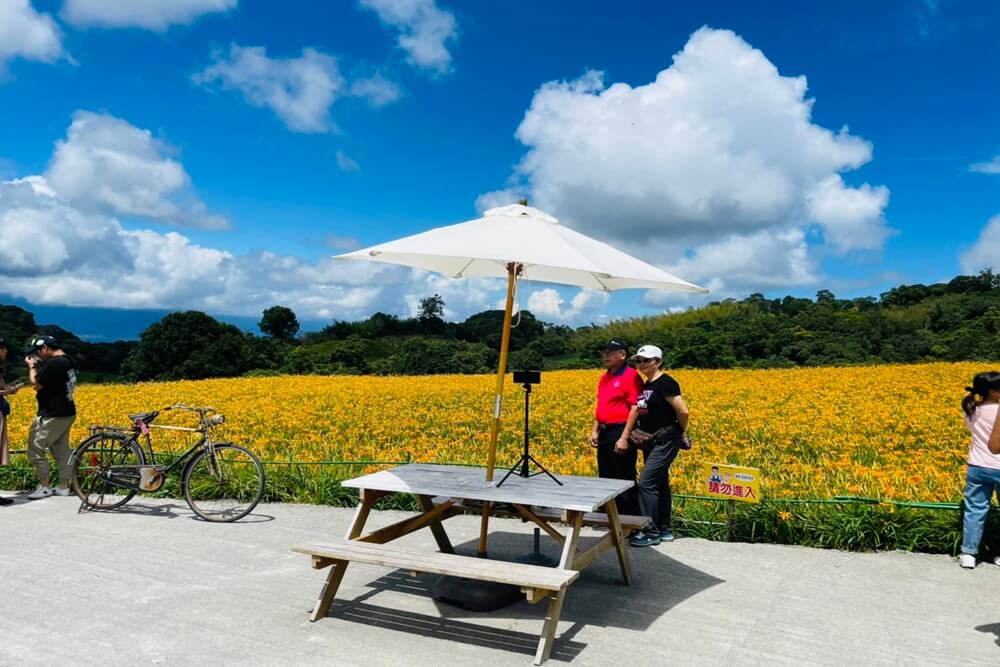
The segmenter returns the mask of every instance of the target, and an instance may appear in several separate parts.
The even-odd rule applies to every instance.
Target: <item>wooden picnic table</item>
[[[616,550],[624,584],[631,584],[629,556],[622,525],[637,526],[646,520],[639,517],[619,517],[614,499],[634,485],[630,481],[574,476],[557,476],[562,486],[545,477],[509,477],[502,487],[486,480],[482,469],[430,464],[410,464],[345,481],[342,486],[359,489],[360,501],[346,535],[347,542],[299,545],[292,550],[312,556],[314,568],[332,567],[310,617],[314,621],[326,616],[350,560],[421,572],[428,572],[519,585],[532,605],[546,598],[550,599],[534,662],[541,665],[550,655],[567,587],[577,579],[579,572],[606,551]],[[557,567],[493,561],[455,553],[442,521],[466,512],[513,515],[534,523],[564,547]],[[364,527],[377,499],[397,493],[414,494],[424,510],[415,516],[365,534]],[[382,546],[389,542],[425,527],[430,529],[441,553],[428,553]],[[583,525],[607,526],[608,532],[594,545],[582,552],[578,546]],[[561,524],[569,527],[565,535],[556,528]]]

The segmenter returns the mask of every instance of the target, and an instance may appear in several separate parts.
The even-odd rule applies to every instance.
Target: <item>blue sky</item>
[[[276,3],[250,0],[153,0],[133,6],[110,0],[0,1],[0,292],[19,303],[40,304],[50,320],[96,337],[132,336],[165,309],[198,308],[247,324],[266,305],[285,302],[311,324],[384,310],[406,315],[420,297],[440,291],[455,319],[497,304],[497,286],[331,262],[330,254],[475,217],[484,207],[524,196],[572,226],[711,288],[711,299],[750,294],[876,294],[899,282],[933,282],[1000,262],[1000,3],[920,0],[874,3],[447,2],[443,0],[378,0]],[[526,284],[520,300],[544,319],[579,324],[696,305],[699,300],[668,294],[596,294]],[[108,319],[94,308],[134,308],[133,314]]]

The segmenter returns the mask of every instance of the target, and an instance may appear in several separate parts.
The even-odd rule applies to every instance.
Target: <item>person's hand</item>
[[[627,438],[623,437],[619,438],[615,445],[615,449],[614,450],[616,454],[624,454],[628,452],[629,448],[629,443]]]
[[[36,359],[37,358],[32,355],[28,355],[30,356],[25,357],[25,363],[26,363],[28,367],[33,369],[36,363]]]
[[[20,388],[20,387],[16,385],[13,385],[6,388],[8,396],[9,395],[13,395],[17,394]]]
[[[591,446],[596,448],[598,446],[598,442],[599,434],[597,430],[593,430],[589,437],[589,443]]]

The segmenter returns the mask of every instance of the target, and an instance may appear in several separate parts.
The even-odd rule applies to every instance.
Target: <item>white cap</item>
[[[663,356],[662,351],[659,347],[652,345],[644,345],[638,349],[632,358],[658,359],[662,360]]]

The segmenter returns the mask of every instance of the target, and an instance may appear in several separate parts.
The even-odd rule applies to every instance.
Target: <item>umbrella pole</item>
[[[496,387],[490,435],[490,443],[488,453],[486,478],[487,484],[491,484],[493,480],[499,431],[504,384],[508,355],[516,275],[520,269],[519,265],[510,262],[507,266],[508,276],[508,284],[498,370],[496,378]],[[482,515],[478,555],[485,557],[486,553],[488,527],[490,512],[490,502],[484,502],[482,509]]]
[[[508,264],[508,284],[498,370],[496,378],[496,386],[490,437],[490,444],[488,454],[486,480],[490,483],[493,479],[500,422],[502,401],[508,354],[511,326],[516,274],[515,264]]]

